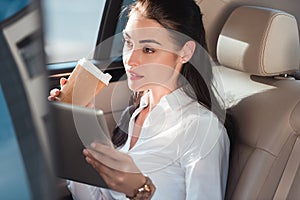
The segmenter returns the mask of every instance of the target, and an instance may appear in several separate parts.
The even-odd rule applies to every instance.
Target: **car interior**
[[[233,116],[232,147],[230,167],[227,186],[226,199],[297,199],[300,194],[300,176],[299,165],[300,159],[296,157],[299,153],[300,96],[299,65],[300,58],[299,33],[300,5],[295,1],[247,1],[213,0],[197,1],[203,13],[209,52],[215,64],[214,71],[218,92],[222,94],[227,111]],[[119,86],[124,93],[118,92],[123,98],[119,97],[115,111],[120,112],[128,103],[128,94],[126,89],[126,81],[123,86]],[[104,103],[108,101],[99,100],[96,105],[110,112],[112,108]],[[108,93],[113,90],[107,88]],[[111,114],[107,115],[111,120]],[[111,95],[106,94],[101,97]]]
[[[300,159],[296,157],[299,153],[300,95],[299,66],[300,57],[299,34],[300,5],[295,1],[239,1],[225,0],[203,0],[198,2],[203,13],[209,52],[215,64],[213,69],[218,90],[222,95],[227,110],[234,118],[232,133],[232,149],[226,196],[225,199],[297,199],[300,194],[300,176],[299,165]],[[119,101],[116,111],[121,111],[127,104],[128,98],[126,89],[122,90],[125,98],[119,97],[120,101],[125,100],[123,104]],[[111,111],[111,107],[105,105],[103,101],[99,100],[97,106]],[[126,81],[123,87],[126,88]]]
[[[228,131],[231,141],[230,164],[225,199],[273,199],[277,200],[288,199],[299,199],[300,193],[300,57],[300,43],[299,38],[300,22],[300,3],[295,0],[272,0],[195,0],[202,11],[209,53],[213,64],[213,70],[217,91],[222,97],[227,114],[232,118],[232,126]],[[108,86],[103,89],[95,99],[95,108],[103,110],[111,134],[118,121],[123,110],[129,105],[131,93],[127,85],[124,67],[120,58],[111,59],[112,52],[100,46],[103,42],[109,41],[108,47],[113,48],[118,45],[111,41],[112,36],[121,32],[125,24],[125,18],[120,13],[123,7],[133,0],[106,0],[95,46],[98,47],[93,55],[98,67],[111,74],[113,78]],[[59,79],[63,77],[67,78],[77,63],[73,61],[60,63],[47,63],[47,80],[49,84],[49,89],[60,87]],[[58,199],[73,199],[62,183]]]

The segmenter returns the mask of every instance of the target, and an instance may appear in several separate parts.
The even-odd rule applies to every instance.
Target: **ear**
[[[182,51],[181,56],[181,61],[183,64],[189,61],[192,57],[194,53],[196,45],[194,41],[187,41],[183,47],[181,51]]]

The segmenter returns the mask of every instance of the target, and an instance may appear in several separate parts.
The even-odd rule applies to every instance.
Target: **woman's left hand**
[[[132,158],[127,154],[121,152],[117,150],[112,147],[95,142],[91,144],[91,149],[84,149],[83,153],[86,157],[86,161],[93,166],[93,167],[105,181],[109,188],[124,193],[128,196],[134,196],[139,188],[146,182],[146,178],[140,171],[135,164]]]

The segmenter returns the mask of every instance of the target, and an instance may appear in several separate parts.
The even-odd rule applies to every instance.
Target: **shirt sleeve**
[[[67,185],[72,195],[72,198],[75,200],[83,200],[87,199],[92,200],[101,200],[103,199],[100,188],[93,186],[77,182],[73,181],[67,181]]]
[[[205,199],[209,200],[214,199],[224,199],[227,178],[229,157],[229,140],[225,129],[223,125],[219,123],[217,118],[212,113],[204,116],[198,117],[191,122],[186,130],[182,155],[180,161],[181,165],[185,172],[186,192],[186,200],[195,199]]]
[[[124,193],[117,192],[109,189],[101,188],[85,184],[73,181],[69,181],[68,179],[67,184],[67,185],[72,195],[73,200],[112,200],[116,199],[121,200],[128,200],[128,199]]]

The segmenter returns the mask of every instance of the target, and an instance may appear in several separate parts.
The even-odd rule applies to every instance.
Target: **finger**
[[[84,148],[83,153],[86,157],[85,156],[86,161],[90,164],[95,168],[97,167],[97,163],[102,163],[97,159],[96,159],[92,153],[87,149],[85,149]]]
[[[107,154],[107,152],[103,153],[99,153],[98,151],[94,151],[93,149],[89,149],[88,152],[89,152],[87,156],[100,162],[104,165],[112,169],[117,170],[123,172],[136,173],[140,173],[140,171],[135,164],[130,156],[124,153],[120,152],[119,153],[116,149],[114,152],[110,153]]]
[[[103,164],[105,166],[112,168],[112,169],[121,170],[120,167],[120,163],[117,164],[117,162],[115,160],[108,157],[97,152],[90,149],[89,150],[88,149],[89,153],[87,156],[89,158],[93,161],[99,162]],[[95,164],[97,163],[92,163]]]
[[[94,152],[95,151],[99,154],[101,155],[99,156],[106,156],[110,158],[110,159],[119,160],[121,159],[119,153],[120,155],[120,152],[113,148],[113,147],[105,145],[99,142],[94,142],[91,144],[91,148]]]
[[[94,159],[91,157],[87,157],[89,156],[85,157],[85,159],[87,162],[88,163],[94,167],[92,168],[94,168],[100,173],[101,172],[100,168],[97,163],[98,161]]]
[[[60,92],[60,90],[56,88],[54,90],[53,88],[50,92],[50,96],[55,97],[59,96]]]
[[[50,101],[54,101],[55,99],[55,97],[49,96],[48,97],[49,102]]]
[[[93,142],[91,145],[92,149],[97,152],[98,152],[103,155],[101,156],[106,156],[117,161],[127,161],[126,157],[127,158],[129,157],[128,154],[121,152],[110,146],[103,144],[99,142]]]
[[[95,108],[95,105],[91,102],[87,104],[86,107],[89,108]]]
[[[110,152],[115,150],[115,149],[109,146],[103,144],[99,142],[92,142],[94,143],[90,143],[92,144],[90,145],[92,149],[99,152],[99,153],[103,153],[106,154],[107,152],[112,153]]]
[[[84,156],[90,158],[88,159],[96,160],[97,162],[97,160],[93,155],[93,153],[92,155],[88,149],[84,149],[83,152]]]
[[[60,85],[62,86],[66,84],[67,80],[66,78],[62,77],[60,80]]]
[[[114,180],[123,174],[125,174],[124,173],[117,170],[111,168],[105,165],[98,161],[88,157],[86,157],[86,161],[90,164],[92,165],[92,166],[105,181],[106,183],[110,182],[114,182]]]
[[[87,156],[89,155],[89,151],[87,149],[83,149],[83,153],[86,157]]]
[[[61,98],[57,97],[55,97],[55,101],[61,101]]]
[[[116,173],[114,172],[115,170],[108,167],[92,157],[86,157],[85,159],[102,177],[104,176],[109,177],[111,177],[111,174]]]

